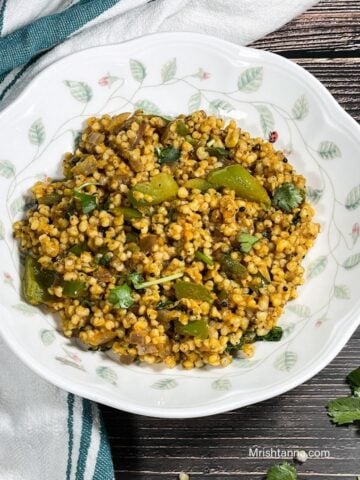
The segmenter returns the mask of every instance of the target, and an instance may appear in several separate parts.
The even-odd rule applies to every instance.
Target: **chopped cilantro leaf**
[[[284,183],[275,190],[272,201],[273,205],[277,208],[285,212],[289,213],[293,209],[297,207],[301,204],[303,200],[303,196],[300,190],[291,183]]]
[[[283,462],[270,467],[269,470],[268,469],[266,480],[295,480],[299,477],[297,477],[297,472],[294,466],[290,464],[287,462]]]
[[[133,305],[133,301],[132,294],[132,290],[127,284],[123,284],[112,289],[109,294],[108,299],[109,302],[114,305],[115,308],[122,308],[126,309]]]

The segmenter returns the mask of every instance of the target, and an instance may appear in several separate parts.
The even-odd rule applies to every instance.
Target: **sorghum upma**
[[[38,182],[32,187],[35,204],[25,219],[14,223],[14,233],[25,256],[23,291],[25,299],[32,304],[43,304],[60,314],[62,330],[65,336],[77,338],[91,349],[111,349],[125,365],[137,361],[152,363],[162,362],[169,368],[179,364],[188,369],[206,365],[227,366],[237,350],[250,357],[256,340],[279,340],[282,332],[276,323],[286,303],[296,297],[297,286],[302,285],[304,270],[300,263],[318,235],[319,226],[311,221],[315,212],[305,199],[305,178],[295,172],[285,156],[268,141],[252,137],[232,120],[228,122],[200,111],[171,120],[138,112],[89,118],[74,153],[66,153],[64,160],[64,179]]]

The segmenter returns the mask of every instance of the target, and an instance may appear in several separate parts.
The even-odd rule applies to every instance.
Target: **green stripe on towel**
[[[111,480],[114,478],[114,474],[111,453],[104,422],[101,412],[99,412],[100,424],[100,444],[97,457],[94,474],[92,480]]]
[[[0,75],[28,62],[33,56],[60,43],[87,23],[95,18],[108,9],[115,5],[119,0],[81,0],[62,12],[42,17],[0,39],[0,50],[1,56],[0,71]]]
[[[85,471],[89,448],[90,447],[92,430],[92,411],[91,402],[86,399],[82,399],[83,408],[82,417],[82,426],[80,442],[76,473],[75,480],[83,480]]]
[[[66,480],[70,480],[71,471],[72,467],[72,461],[73,439],[73,426],[74,404],[74,395],[70,393],[69,393],[67,398],[68,414],[67,426],[68,432],[68,457],[66,475]]]

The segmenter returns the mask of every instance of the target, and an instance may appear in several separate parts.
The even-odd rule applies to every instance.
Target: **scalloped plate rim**
[[[307,366],[295,374],[294,378],[289,377],[267,391],[260,390],[251,394],[251,399],[233,399],[237,392],[228,393],[224,396],[225,404],[218,405],[216,399],[196,407],[177,407],[169,408],[133,404],[125,400],[115,399],[114,401],[105,394],[93,392],[90,384],[86,387],[81,384],[75,385],[73,381],[64,374],[55,374],[50,367],[45,366],[33,357],[26,349],[22,348],[16,337],[6,323],[0,325],[0,333],[5,341],[16,355],[31,369],[46,380],[70,392],[113,407],[122,409],[132,413],[165,418],[186,418],[206,416],[231,410],[272,398],[290,390],[308,380],[326,366],[342,349],[360,323],[360,300],[347,315],[341,317],[341,321],[331,332],[331,337],[324,351],[320,350],[311,367]],[[72,61],[77,57],[85,55],[90,51],[94,52],[103,50],[126,49],[131,45],[134,49],[138,45],[142,47],[144,41],[155,42],[166,38],[181,41],[205,42],[208,47],[210,43],[219,50],[229,48],[238,53],[250,54],[259,58],[267,59],[272,63],[285,66],[286,70],[302,76],[302,80],[314,91],[318,92],[322,110],[326,112],[329,121],[338,127],[341,131],[354,138],[360,133],[360,126],[338,103],[327,89],[314,76],[298,65],[284,58],[272,53],[245,47],[238,46],[230,42],[206,35],[183,32],[176,33],[157,33],[144,36],[121,43],[87,48],[64,57],[51,64],[43,70],[28,84],[17,98],[0,112],[0,121],[18,107],[38,84],[60,66],[62,62]],[[0,312],[8,318],[10,312],[0,304]],[[342,327],[341,337],[334,338],[334,332]],[[228,54],[233,61],[234,55]]]

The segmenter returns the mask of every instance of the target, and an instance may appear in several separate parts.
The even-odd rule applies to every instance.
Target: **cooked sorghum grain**
[[[240,348],[245,355],[253,355],[253,340],[272,331],[287,302],[296,297],[296,289],[303,281],[302,259],[318,234],[319,226],[311,221],[315,211],[304,201],[305,179],[296,173],[281,151],[276,151],[271,143],[251,136],[231,121],[225,126],[224,120],[199,111],[170,121],[138,111],[132,115],[125,113],[112,117],[89,118],[75,153],[65,153],[64,166],[65,180],[38,182],[31,188],[37,205],[27,213],[27,218],[14,224],[15,237],[30,259],[26,267],[24,285],[25,298],[32,303],[45,303],[51,310],[59,312],[64,335],[77,338],[91,348],[111,348],[124,364],[138,360],[150,363],[164,362],[169,368],[179,364],[188,369],[205,365],[225,366],[232,362],[231,351]],[[252,175],[257,201],[251,201],[231,188],[204,182],[211,171],[233,165],[242,165]],[[299,198],[285,208],[276,194],[278,188],[290,184]]]

